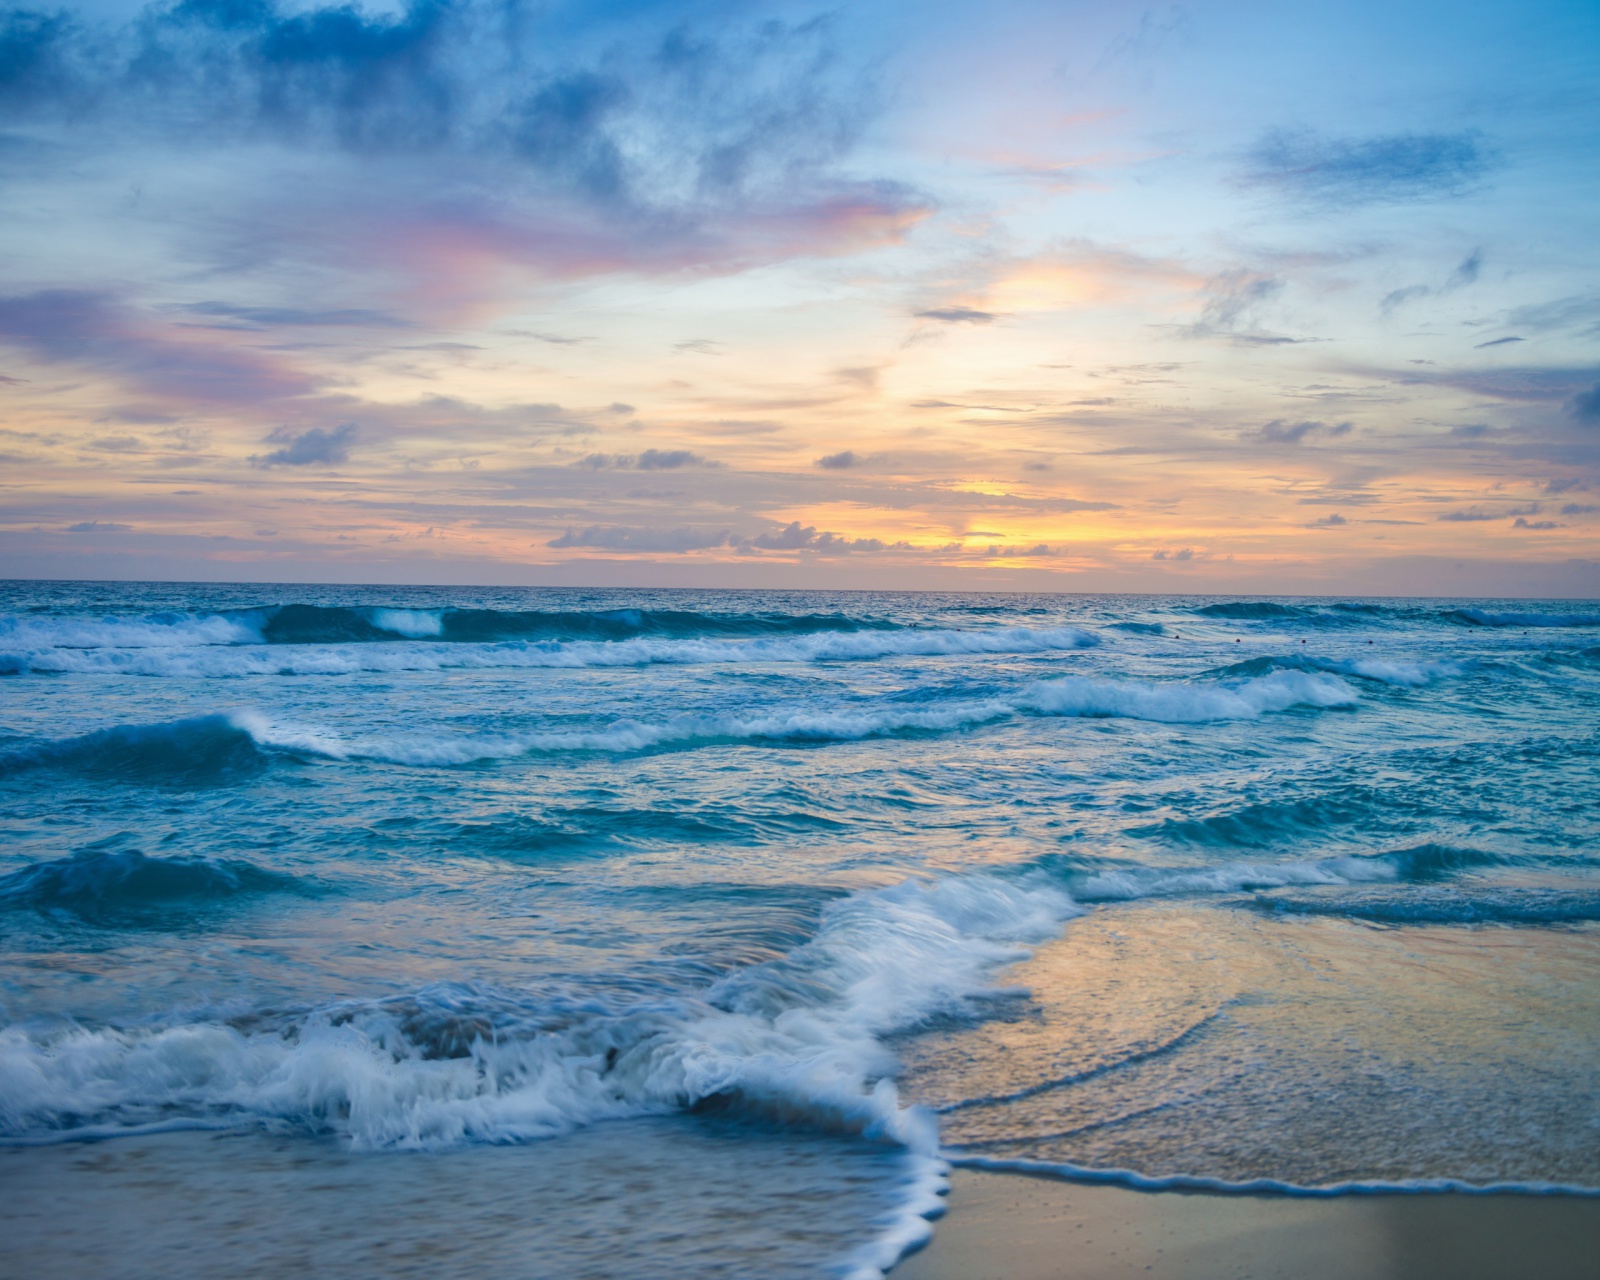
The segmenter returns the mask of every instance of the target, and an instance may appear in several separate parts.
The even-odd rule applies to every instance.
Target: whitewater
[[[284,1167],[366,1168],[374,1186],[441,1171],[465,1203],[518,1185],[550,1226],[530,1275],[875,1277],[930,1234],[952,1164],[1136,1186],[1339,1196],[1381,1189],[1600,1193],[1600,996],[1592,979],[1600,951],[1600,615],[1591,602],[9,583],[0,586],[0,1138],[11,1170],[75,1144],[148,1142],[172,1185],[294,1197]],[[586,1205],[627,1202],[600,1226]]]

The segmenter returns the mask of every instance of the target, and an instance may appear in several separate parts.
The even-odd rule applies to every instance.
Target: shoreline
[[[1593,1280],[1600,1255],[1600,1198],[1579,1195],[1416,1191],[1316,1197],[1187,1190],[1144,1191],[1023,1172],[957,1168],[951,1171],[948,1213],[935,1222],[932,1241],[894,1266],[890,1280],[1250,1280]]]

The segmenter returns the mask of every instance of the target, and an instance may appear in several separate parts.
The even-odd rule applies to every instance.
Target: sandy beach
[[[956,1170],[952,1177],[949,1213],[938,1222],[932,1243],[893,1270],[897,1280],[1275,1280],[1593,1280],[1600,1262],[1600,1197],[1432,1194],[1351,1196],[1328,1199],[1136,1191],[1013,1174]]]
[[[596,1129],[572,1159],[625,1172],[610,1198],[589,1199],[575,1165],[552,1146],[471,1148],[431,1155],[361,1155],[329,1142],[262,1135],[176,1133],[0,1152],[0,1280],[287,1280],[333,1274],[343,1279],[599,1280],[652,1274],[652,1265],[734,1280],[780,1273],[786,1264],[763,1245],[774,1219],[815,1257],[840,1256],[869,1226],[838,1211],[852,1202],[829,1193],[823,1168],[809,1181],[795,1172],[808,1153],[791,1150],[785,1185],[738,1198],[731,1187],[760,1188],[760,1172],[725,1135],[682,1128],[655,1162],[641,1162],[638,1126],[623,1124]],[[1511,1195],[1358,1195],[1327,1199],[1137,1191],[1023,1175],[957,1169],[932,1242],[893,1268],[894,1280],[1592,1280],[1600,1251],[1600,1198]],[[696,1179],[703,1191],[668,1231],[654,1201]]]

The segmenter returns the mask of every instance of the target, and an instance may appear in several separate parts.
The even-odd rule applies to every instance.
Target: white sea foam
[[[1352,886],[1398,882],[1408,878],[1408,857],[1415,857],[1415,851],[1384,856],[1346,856],[1312,861],[1281,863],[1233,862],[1195,868],[1126,867],[1073,878],[1072,893],[1082,902],[1102,902],[1214,894],[1227,894],[1287,887]]]
[[[78,1124],[143,1125],[174,1115],[283,1120],[343,1132],[364,1147],[438,1147],[466,1141],[517,1141],[551,1136],[604,1118],[676,1110],[721,1095],[748,1107],[808,1115],[815,1122],[888,1137],[925,1154],[934,1154],[932,1121],[899,1105],[889,1076],[894,1063],[881,1037],[966,1006],[998,967],[1021,958],[1079,910],[1065,891],[1048,883],[978,875],[863,892],[830,905],[814,938],[778,960],[738,972],[695,997],[626,1006],[475,997],[465,1021],[477,1037],[445,1057],[422,1027],[431,1008],[446,1027],[462,1006],[459,994],[425,992],[408,1005],[333,1006],[307,1015],[291,1026],[253,1033],[212,1021],[147,1029],[12,1026],[0,1032],[0,1128],[10,1135],[70,1134]]]
[[[813,938],[781,958],[734,972],[696,995],[625,1004],[438,989],[402,1002],[334,1005],[259,1031],[212,1021],[129,1028],[13,1025],[0,1032],[0,1135],[27,1143],[176,1127],[275,1123],[345,1134],[357,1147],[434,1149],[469,1142],[519,1142],[551,1137],[603,1119],[672,1112],[714,1099],[759,1113],[892,1141],[907,1149],[908,1171],[901,1208],[848,1263],[853,1280],[872,1280],[929,1235],[928,1219],[940,1211],[945,1167],[933,1115],[901,1104],[892,1080],[896,1065],[885,1039],[942,1015],[980,1015],[995,975],[1088,909],[1056,878],[1038,870],[1020,875],[962,874],[857,893],[828,905]],[[1209,872],[1152,871],[1142,880],[1088,879],[1078,891],[1120,898],[1231,891],[1264,884],[1347,884],[1399,878],[1418,850],[1383,857],[1282,865],[1239,864]],[[1582,1191],[1540,1184],[1358,1183],[1306,1188],[1267,1179],[1237,1184],[1183,1175],[1155,1178],[1131,1171],[959,1156],[959,1166],[1017,1169],[1149,1189],[1198,1189],[1327,1195],[1396,1190]]]
[[[0,647],[11,657],[36,654],[47,664],[51,650],[90,651],[109,649],[137,649],[177,650],[197,646],[259,645],[262,638],[250,617],[173,613],[120,618],[0,616]],[[77,658],[88,658],[90,654],[78,653]],[[68,665],[58,669],[79,669]]]
[[[423,993],[407,1004],[326,1007],[283,1027],[251,1032],[213,1021],[134,1029],[11,1026],[0,1032],[0,1133],[25,1142],[200,1124],[282,1123],[344,1134],[361,1147],[436,1148],[467,1142],[515,1142],[550,1137],[599,1120],[673,1111],[711,1099],[827,1128],[881,1137],[906,1147],[911,1169],[902,1208],[852,1261],[850,1276],[875,1277],[929,1234],[925,1219],[939,1211],[944,1172],[932,1116],[901,1105],[890,1078],[895,1063],[882,1038],[939,1014],[959,1013],[985,994],[995,969],[1022,958],[1080,910],[1059,886],[977,874],[860,893],[829,906],[813,939],[778,960],[735,973],[698,996],[627,1005],[478,996],[464,1011],[460,993]],[[427,1028],[429,1013],[455,1044],[446,1048]],[[462,1023],[473,1029],[470,1044],[460,1044]]]
[[[1310,659],[1311,664],[1326,672],[1353,676],[1399,687],[1418,687],[1438,681],[1457,678],[1467,671],[1467,664],[1448,661],[1422,662],[1409,662],[1384,659]]]
[[[232,719],[261,745],[343,759],[364,759],[419,766],[447,766],[547,752],[578,751],[636,751],[695,742],[742,741],[841,742],[914,732],[945,732],[1021,716],[1123,718],[1169,723],[1193,723],[1246,719],[1299,706],[1327,708],[1355,705],[1359,695],[1333,676],[1283,671],[1239,682],[1158,684],[1073,677],[1032,683],[1013,694],[982,699],[955,699],[936,705],[878,704],[869,708],[791,709],[755,716],[685,716],[658,723],[620,721],[592,730],[544,731],[447,739],[431,736],[348,739],[326,732],[276,721],[251,713],[237,713]]]
[[[657,665],[800,663],[893,657],[1041,653],[1091,647],[1099,642],[1093,634],[1066,627],[1049,629],[925,630],[834,632],[750,640],[641,638],[616,641],[522,641],[425,645],[403,643],[266,645],[218,649],[198,645],[241,643],[223,639],[192,643],[194,647],[69,649],[64,647],[14,647],[0,654],[7,669],[45,672],[210,678],[280,675],[312,676],[459,669],[623,667]],[[373,626],[416,639],[442,634],[442,614],[431,611],[384,610],[373,613]]]
[[[1503,1181],[1475,1183],[1454,1179],[1364,1180],[1316,1185],[1306,1185],[1268,1178],[1235,1181],[1181,1174],[1153,1176],[1130,1170],[1096,1168],[1067,1163],[1014,1159],[950,1156],[949,1163],[957,1167],[1052,1176],[1079,1183],[1118,1185],[1141,1191],[1197,1191],[1221,1193],[1282,1195],[1305,1198],[1329,1198],[1353,1195],[1426,1194],[1452,1193],[1493,1195],[1498,1194],[1600,1196],[1600,1187],[1544,1182]]]
[[[371,614],[372,625],[376,628],[413,639],[438,637],[443,634],[444,610],[384,609],[374,609]]]

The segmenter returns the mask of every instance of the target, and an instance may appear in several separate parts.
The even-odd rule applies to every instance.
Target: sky
[[[337,7],[293,0],[95,1],[0,12],[0,576],[99,579],[1596,597],[1600,575],[1600,6],[1571,0],[1140,4],[1072,0],[853,4],[412,0]]]

